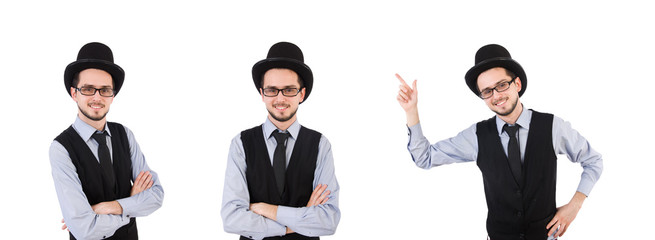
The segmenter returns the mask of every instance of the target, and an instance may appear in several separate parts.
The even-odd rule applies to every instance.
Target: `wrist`
[[[409,109],[406,111],[407,125],[409,127],[410,127],[419,123],[419,119],[418,110],[417,108],[411,108],[413,109]]]
[[[580,209],[583,203],[587,196],[580,192],[576,192],[575,194],[569,203],[569,204],[574,206],[578,209]]]
[[[119,202],[115,200],[110,202],[112,204],[113,208],[113,214],[117,215],[121,215],[123,213],[123,209]]]

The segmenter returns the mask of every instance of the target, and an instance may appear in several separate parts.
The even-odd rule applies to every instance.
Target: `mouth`
[[[494,101],[494,105],[499,107],[500,106],[504,105],[507,101],[508,99],[506,98],[504,99],[499,100],[495,102]]]
[[[289,108],[290,106],[287,104],[277,104],[273,105],[274,108],[278,110],[283,111]]]
[[[95,109],[98,110],[103,108],[106,106],[103,104],[98,103],[94,103],[92,104],[88,104],[88,105],[91,109]]]

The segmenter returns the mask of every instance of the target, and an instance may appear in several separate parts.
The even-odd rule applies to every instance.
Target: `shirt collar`
[[[519,124],[521,128],[523,128],[527,130],[529,130],[530,123],[531,121],[532,111],[526,108],[522,105],[523,109],[519,117],[516,122],[516,124]],[[499,136],[503,134],[503,126],[507,123],[500,118],[496,116],[496,124]]]
[[[94,127],[81,120],[78,115],[72,126],[78,133],[84,141],[88,141],[94,133],[99,132]],[[107,133],[111,136],[111,133],[107,125],[107,123],[105,123],[105,127],[104,128]]]
[[[267,116],[266,120],[263,125],[263,129],[265,136],[266,139],[270,138],[273,131],[277,130],[279,131],[276,126],[272,123],[268,117]],[[296,119],[287,130],[290,134],[293,139],[297,139],[298,134],[300,129],[300,125]]]

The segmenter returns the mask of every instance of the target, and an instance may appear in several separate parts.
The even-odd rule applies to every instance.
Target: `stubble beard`
[[[511,114],[515,109],[517,105],[518,101],[518,99],[514,99],[516,100],[511,103],[511,106],[509,110],[505,112],[501,112],[497,110],[491,110],[494,112],[498,115],[501,116],[507,116]],[[509,102],[509,97],[508,100]]]
[[[86,111],[84,110],[78,105],[78,108],[83,115],[87,118],[94,121],[99,121],[103,120],[108,113],[108,111],[103,114],[102,115],[98,117],[94,117]]]
[[[278,116],[272,112],[273,111],[268,110],[270,116],[274,119],[279,122],[284,122],[288,121],[294,117],[297,111],[297,109],[290,113],[288,117]]]

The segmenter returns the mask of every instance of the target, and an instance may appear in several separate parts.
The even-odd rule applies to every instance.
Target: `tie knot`
[[[515,137],[515,135],[519,127],[519,125],[517,124],[513,126],[508,126],[510,125],[506,124],[503,126],[503,130],[509,134],[511,138],[512,137]]]
[[[97,132],[92,135],[92,138],[96,140],[99,144],[106,144],[106,135],[107,135],[105,131],[101,132]]]
[[[284,143],[289,136],[289,133],[287,132],[280,132],[276,130],[272,134],[276,140],[277,143],[280,144],[284,144]]]

